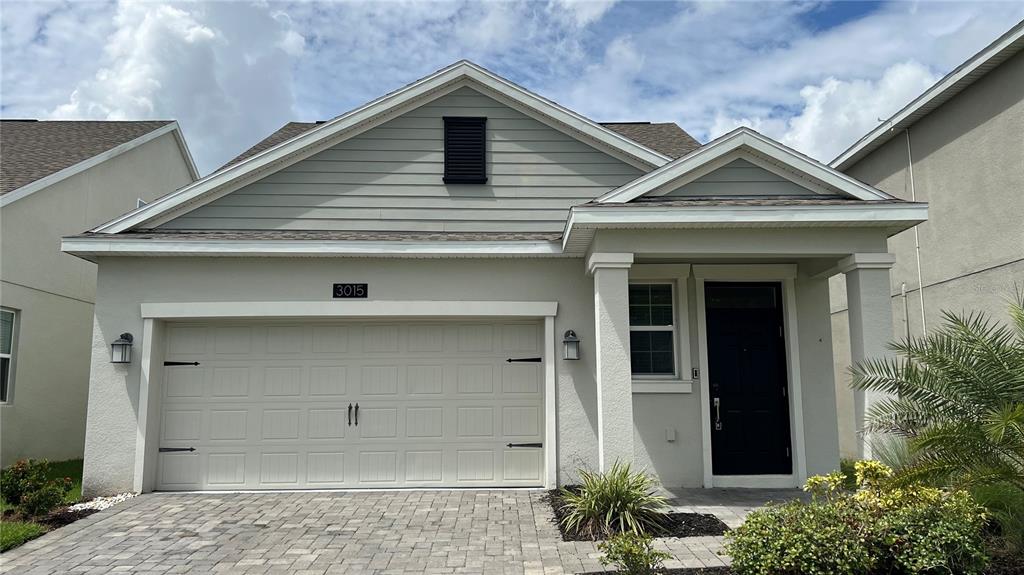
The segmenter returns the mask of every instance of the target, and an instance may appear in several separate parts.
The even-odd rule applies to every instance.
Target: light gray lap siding
[[[695,197],[722,196],[772,196],[813,195],[814,192],[791,181],[742,159],[737,159],[666,194],[670,197],[690,196]]]
[[[484,232],[561,232],[570,206],[591,200],[642,175],[641,171],[496,101],[467,88],[462,88],[195,210],[161,226],[178,229],[279,229]],[[487,116],[487,184],[443,184],[443,116]]]

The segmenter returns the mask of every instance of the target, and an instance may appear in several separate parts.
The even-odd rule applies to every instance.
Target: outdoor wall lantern
[[[132,334],[126,332],[121,334],[118,339],[111,344],[111,363],[118,364],[126,364],[131,363],[131,355],[133,342],[133,338]]]
[[[563,356],[565,360],[579,360],[580,341],[576,334],[573,330],[567,330],[564,334],[563,340],[564,352]]]

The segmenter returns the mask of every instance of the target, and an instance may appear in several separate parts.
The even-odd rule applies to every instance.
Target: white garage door
[[[368,323],[172,324],[168,326],[162,397],[158,490],[271,489],[424,486],[538,486],[543,484],[543,362],[509,362],[505,360],[542,357],[542,328],[537,322]]]

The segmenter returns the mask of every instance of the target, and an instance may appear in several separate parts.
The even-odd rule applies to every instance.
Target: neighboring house
[[[0,451],[3,466],[25,457],[61,460],[83,456],[97,266],[60,252],[61,237],[99,224],[138,207],[140,201],[150,201],[199,178],[177,124],[171,121],[63,121],[1,120],[0,125],[0,355]]]
[[[897,256],[890,285],[895,322],[892,337],[920,336],[942,322],[942,312],[985,312],[991,318],[1006,322],[1008,301],[1017,289],[1024,289],[1024,21],[960,66],[830,163],[836,169],[901,199],[928,202],[930,209],[929,221],[890,239],[890,251]],[[846,295],[841,281],[831,286],[841,451],[846,458],[858,456],[858,405],[849,386]]]
[[[892,198],[745,128],[700,147],[671,124],[598,124],[464,60],[333,120],[312,126],[291,124],[236,163],[90,232],[64,238],[63,250],[99,264],[99,278],[84,479],[85,492],[363,487],[546,486],[573,481],[580,467],[607,468],[618,459],[652,471],[668,486],[792,486],[838,465],[828,277],[844,272],[854,293],[852,339],[857,357],[879,354],[890,330],[887,238],[926,219],[927,206]],[[111,363],[111,344],[124,332],[135,336],[131,363]]]

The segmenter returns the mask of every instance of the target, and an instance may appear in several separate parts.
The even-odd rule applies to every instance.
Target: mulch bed
[[[62,527],[93,514],[98,511],[94,509],[88,509],[76,511],[72,511],[67,507],[61,507],[51,512],[43,517],[29,520],[44,526],[48,531]],[[18,516],[16,510],[12,509],[7,509],[4,513],[2,518],[4,521],[27,520]]]
[[[684,513],[663,513],[663,522],[664,532],[653,534],[658,537],[680,537],[713,536],[724,535],[729,529],[722,521],[712,514]],[[574,532],[569,532],[562,526],[562,519],[566,513],[563,506],[560,490],[551,490],[546,495],[547,502],[551,505],[555,518],[555,523],[561,533],[563,541],[592,541],[599,540],[586,534]],[[705,573],[709,574],[718,573],[728,573],[728,571],[710,571],[676,570],[671,573]],[[571,491],[578,490],[579,486],[567,486],[564,488]]]
[[[37,522],[47,526],[51,530],[59,528],[84,518],[99,511],[95,509],[85,509],[76,511],[72,511],[65,507],[56,510],[41,519],[37,520]]]
[[[657,572],[660,575],[732,575],[732,570],[727,567],[688,567],[683,569],[664,569]],[[589,571],[586,573],[582,573],[579,575],[624,575],[619,571]]]

